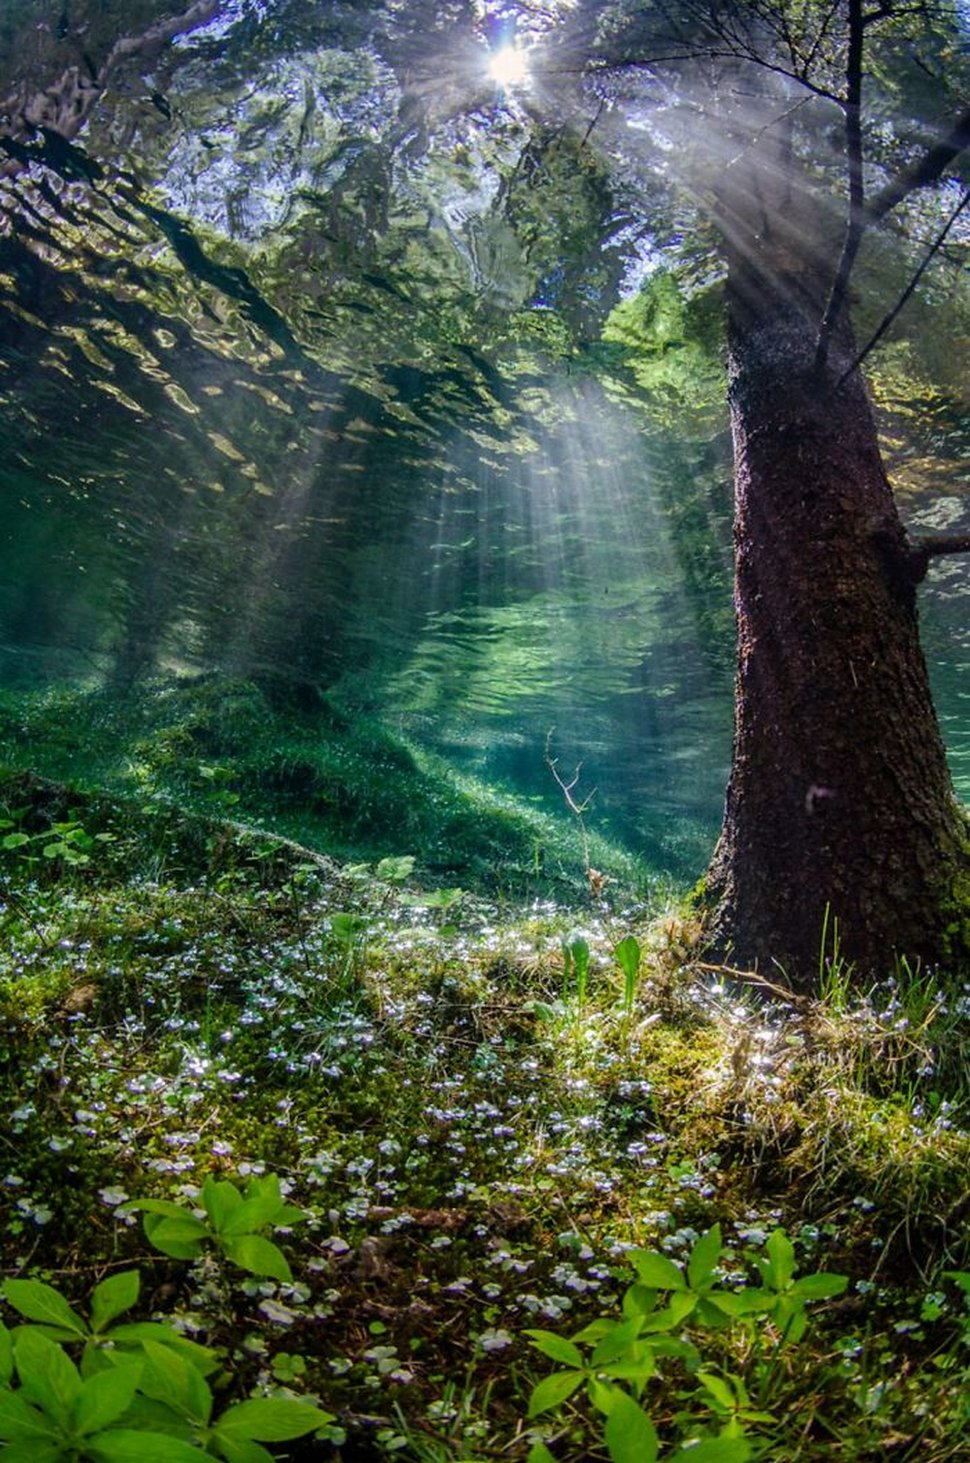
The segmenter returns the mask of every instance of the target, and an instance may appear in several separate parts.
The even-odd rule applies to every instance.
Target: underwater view
[[[970,12],[964,3],[665,3],[589,0],[0,0],[0,1112],[0,1461],[409,1460],[413,1463],[718,1463],[960,1459],[970,1427],[970,833]],[[842,784],[811,744],[874,743],[911,717],[909,694],[940,738],[947,807],[932,947],[887,930],[879,969],[856,954],[849,917],[797,851],[838,815]],[[752,774],[783,779],[790,765],[795,814],[778,811],[778,947],[745,946],[744,889],[755,886],[735,819]],[[855,790],[848,832],[821,834],[818,857],[858,884],[850,844],[901,907],[922,854],[867,846],[857,807],[896,801],[922,830],[933,821],[916,763]],[[897,620],[926,659],[864,702],[870,662],[893,659]],[[784,537],[806,510],[828,557],[807,570],[810,612]],[[787,909],[808,899],[814,921],[808,968],[788,961]],[[794,323],[813,310],[814,385],[802,390]],[[827,432],[867,463],[862,488],[818,447]],[[839,413],[862,376],[859,449]],[[817,702],[800,742],[790,708]],[[748,223],[754,194],[776,230]]]

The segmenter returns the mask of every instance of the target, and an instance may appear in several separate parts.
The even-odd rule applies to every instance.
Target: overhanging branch
[[[919,159],[901,172],[878,193],[870,198],[865,209],[866,223],[871,224],[879,221],[911,193],[938,181],[956,157],[970,146],[970,107],[957,120],[950,132],[940,143],[931,148]]]

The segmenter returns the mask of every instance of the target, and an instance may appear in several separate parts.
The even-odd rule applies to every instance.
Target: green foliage
[[[525,1330],[535,1348],[561,1367],[534,1386],[529,1405],[530,1419],[560,1407],[583,1387],[595,1410],[604,1415],[603,1441],[612,1463],[652,1463],[661,1456],[657,1430],[641,1402],[646,1385],[662,1365],[678,1362],[695,1381],[692,1403],[717,1431],[715,1437],[691,1424],[683,1446],[663,1455],[671,1463],[706,1457],[710,1463],[743,1463],[754,1454],[746,1435],[749,1425],[775,1425],[773,1414],[752,1406],[744,1379],[706,1366],[703,1347],[711,1345],[704,1333],[717,1333],[731,1326],[744,1328],[752,1337],[769,1324],[780,1347],[799,1341],[806,1332],[808,1303],[842,1294],[848,1278],[821,1272],[796,1279],[793,1245],[783,1230],[774,1230],[755,1262],[762,1285],[728,1290],[720,1281],[719,1265],[723,1250],[720,1226],[716,1224],[695,1241],[685,1267],[656,1251],[636,1251],[626,1257],[637,1277],[624,1293],[619,1319],[599,1318],[568,1339],[541,1328]]]
[[[619,941],[614,948],[614,956],[624,976],[623,1008],[624,1016],[628,1019],[632,1012],[642,955],[640,944],[632,934],[628,934]]]
[[[131,1210],[143,1212],[146,1237],[157,1250],[176,1259],[199,1259],[209,1247],[248,1273],[288,1282],[293,1278],[283,1252],[261,1232],[268,1228],[290,1226],[306,1218],[303,1211],[283,1201],[279,1177],[272,1173],[252,1179],[243,1192],[231,1181],[206,1177],[200,1195],[204,1213],[202,1217],[185,1204],[164,1200],[142,1200],[128,1206]]]
[[[100,845],[116,842],[116,835],[109,832],[90,833],[76,816],[54,821],[40,832],[27,833],[20,825],[29,808],[23,807],[11,811],[9,816],[0,818],[0,830],[11,829],[0,840],[0,850],[16,855],[16,859],[35,864],[38,855],[46,860],[59,862],[62,867],[74,869],[90,865],[92,855]]]
[[[136,1463],[147,1458],[172,1463],[204,1453],[221,1457],[228,1463],[264,1463],[272,1457],[260,1444],[290,1440],[325,1426],[333,1417],[314,1404],[288,1398],[257,1398],[231,1405],[213,1419],[214,1398],[206,1378],[220,1365],[216,1353],[187,1339],[166,1323],[111,1323],[137,1303],[140,1286],[138,1271],[126,1271],[102,1281],[92,1293],[90,1322],[85,1321],[55,1288],[36,1279],[6,1281],[3,1299],[28,1322],[10,1331],[0,1323],[0,1449],[9,1463],[56,1463]],[[66,1348],[82,1346],[79,1365],[72,1362]]]
[[[722,299],[719,285],[689,289],[673,270],[661,269],[652,274],[637,295],[614,306],[601,335],[604,342],[616,352],[615,361],[629,370],[644,395],[650,416],[661,426],[677,423],[681,432],[687,420],[696,431],[714,429],[723,418],[726,383],[722,361],[723,341]]]

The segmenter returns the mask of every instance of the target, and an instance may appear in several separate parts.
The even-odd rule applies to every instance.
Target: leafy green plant
[[[0,1325],[0,1438],[6,1463],[132,1463],[149,1458],[155,1463],[177,1463],[206,1454],[224,1459],[226,1463],[272,1463],[272,1455],[261,1443],[287,1441],[317,1430],[333,1417],[310,1402],[286,1398],[256,1398],[233,1404],[214,1417],[212,1392],[201,1369],[170,1347],[149,1339],[142,1340],[140,1356],[123,1355],[95,1368],[78,1368],[58,1343],[33,1326],[13,1333]]]
[[[662,1456],[656,1427],[641,1402],[646,1384],[658,1373],[658,1362],[681,1362],[696,1383],[693,1399],[702,1416],[701,1429],[713,1424],[716,1434],[697,1430],[664,1459],[673,1463],[744,1463],[753,1453],[745,1432],[749,1424],[772,1424],[772,1414],[752,1405],[744,1379],[706,1365],[698,1341],[683,1332],[720,1331],[732,1325],[763,1329],[766,1322],[774,1326],[777,1347],[799,1341],[807,1325],[806,1306],[810,1301],[838,1295],[846,1288],[847,1277],[823,1272],[796,1279],[793,1245],[782,1229],[773,1232],[756,1262],[762,1286],[731,1290],[719,1283],[719,1263],[723,1248],[720,1226],[716,1224],[696,1241],[684,1267],[657,1251],[638,1251],[627,1257],[637,1277],[624,1293],[620,1318],[601,1317],[568,1339],[547,1330],[530,1329],[525,1332],[537,1350],[560,1366],[539,1382],[531,1392],[529,1418],[557,1408],[583,1388],[594,1409],[604,1416],[603,1439],[611,1463],[653,1463]],[[549,1452],[539,1443],[530,1455],[530,1463],[548,1463]]]
[[[272,1456],[260,1443],[288,1441],[330,1423],[333,1417],[312,1403],[286,1398],[255,1398],[232,1405],[213,1418],[213,1395],[206,1378],[220,1366],[217,1353],[182,1336],[172,1325],[158,1322],[113,1323],[136,1303],[141,1285],[138,1271],[126,1271],[102,1281],[92,1292],[89,1321],[82,1318],[57,1289],[36,1279],[8,1280],[3,1287],[4,1300],[27,1322],[11,1330],[0,1322],[0,1447],[6,1463],[82,1463],[135,1463],[146,1458],[171,1463],[207,1452],[231,1463],[266,1463]],[[71,1345],[82,1348],[77,1365],[66,1352]]]
[[[140,1292],[140,1272],[131,1269],[109,1277],[97,1285],[91,1295],[90,1319],[83,1318],[57,1289],[37,1279],[9,1279],[3,1284],[2,1295],[7,1304],[29,1324],[17,1327],[17,1335],[29,1330],[57,1343],[83,1345],[82,1370],[93,1364],[94,1355],[108,1347],[117,1352],[139,1351],[146,1341],[167,1346],[178,1352],[205,1376],[214,1371],[219,1363],[215,1353],[182,1335],[170,1325],[156,1322],[116,1322],[119,1317],[136,1305]]]
[[[209,1247],[251,1274],[288,1282],[292,1280],[289,1264],[279,1247],[264,1235],[264,1229],[292,1225],[304,1219],[303,1211],[283,1201],[278,1175],[269,1174],[252,1179],[243,1193],[233,1182],[207,1177],[200,1192],[202,1215],[184,1204],[166,1200],[142,1200],[128,1205],[129,1210],[142,1212],[145,1235],[154,1247],[174,1259],[199,1259]]]
[[[0,841],[0,849],[17,854],[19,858],[31,861],[38,856],[34,851],[39,848],[40,856],[50,861],[59,860],[63,866],[74,868],[84,867],[91,863],[91,857],[97,846],[115,842],[115,834],[105,832],[91,835],[77,818],[53,822],[50,827],[38,833],[29,834],[17,825],[27,809],[20,809],[13,816],[0,819],[0,830],[10,829]]]
[[[581,1011],[586,1003],[590,954],[590,946],[583,936],[576,936],[571,939],[562,941],[561,946],[563,958],[563,1000],[568,1001],[573,980],[575,984],[575,997],[577,1009]]]
[[[614,956],[624,976],[624,989],[622,1007],[625,1020],[629,1021],[632,1011],[642,953],[639,943],[633,934],[628,934],[614,946]]]

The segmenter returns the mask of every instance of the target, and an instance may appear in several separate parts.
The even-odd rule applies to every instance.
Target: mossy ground
[[[746,1378],[776,1422],[754,1427],[765,1459],[956,1459],[964,1455],[970,1331],[962,1293],[945,1272],[968,1269],[969,1088],[966,993],[907,972],[861,995],[837,969],[823,1002],[792,1004],[734,985],[692,959],[690,924],[614,883],[610,898],[567,911],[544,898],[517,906],[481,890],[442,901],[437,867],[424,895],[417,877],[389,879],[224,820],[239,808],[206,801],[196,754],[174,753],[165,798],[144,787],[92,795],[16,771],[1,788],[11,825],[31,837],[1,855],[0,1100],[6,1121],[0,1261],[4,1275],[43,1275],[80,1302],[112,1267],[141,1266],[145,1311],[174,1317],[225,1354],[228,1391],[284,1386],[320,1397],[343,1432],[290,1450],[295,1458],[523,1459],[538,1424],[523,1423],[531,1385],[549,1369],[521,1335],[531,1325],[571,1333],[585,1320],[616,1307],[629,1247],[656,1247],[677,1258],[715,1220],[726,1234],[728,1270],[744,1271],[778,1223],[795,1239],[802,1269],[835,1269],[851,1277],[846,1297],[819,1305],[807,1339],[759,1360],[742,1334],[718,1333],[714,1364]],[[149,1249],[125,1198],[192,1197],[208,1172],[242,1178],[261,1169],[279,1172],[308,1221],[280,1239],[297,1278],[291,1287],[164,1260]],[[540,1424],[557,1458],[574,1462],[601,1456],[580,1405]],[[631,930],[645,951],[632,1011],[624,1012],[612,947]],[[650,1384],[649,1407],[664,1436],[677,1436],[686,1401],[674,1375]],[[593,952],[585,1002],[564,973],[561,939],[580,926]],[[80,862],[47,852],[59,823],[85,830]],[[182,812],[170,791],[182,781],[198,793],[197,812]],[[378,846],[372,853],[418,852],[415,843]],[[221,765],[222,752],[207,745],[203,765]]]

